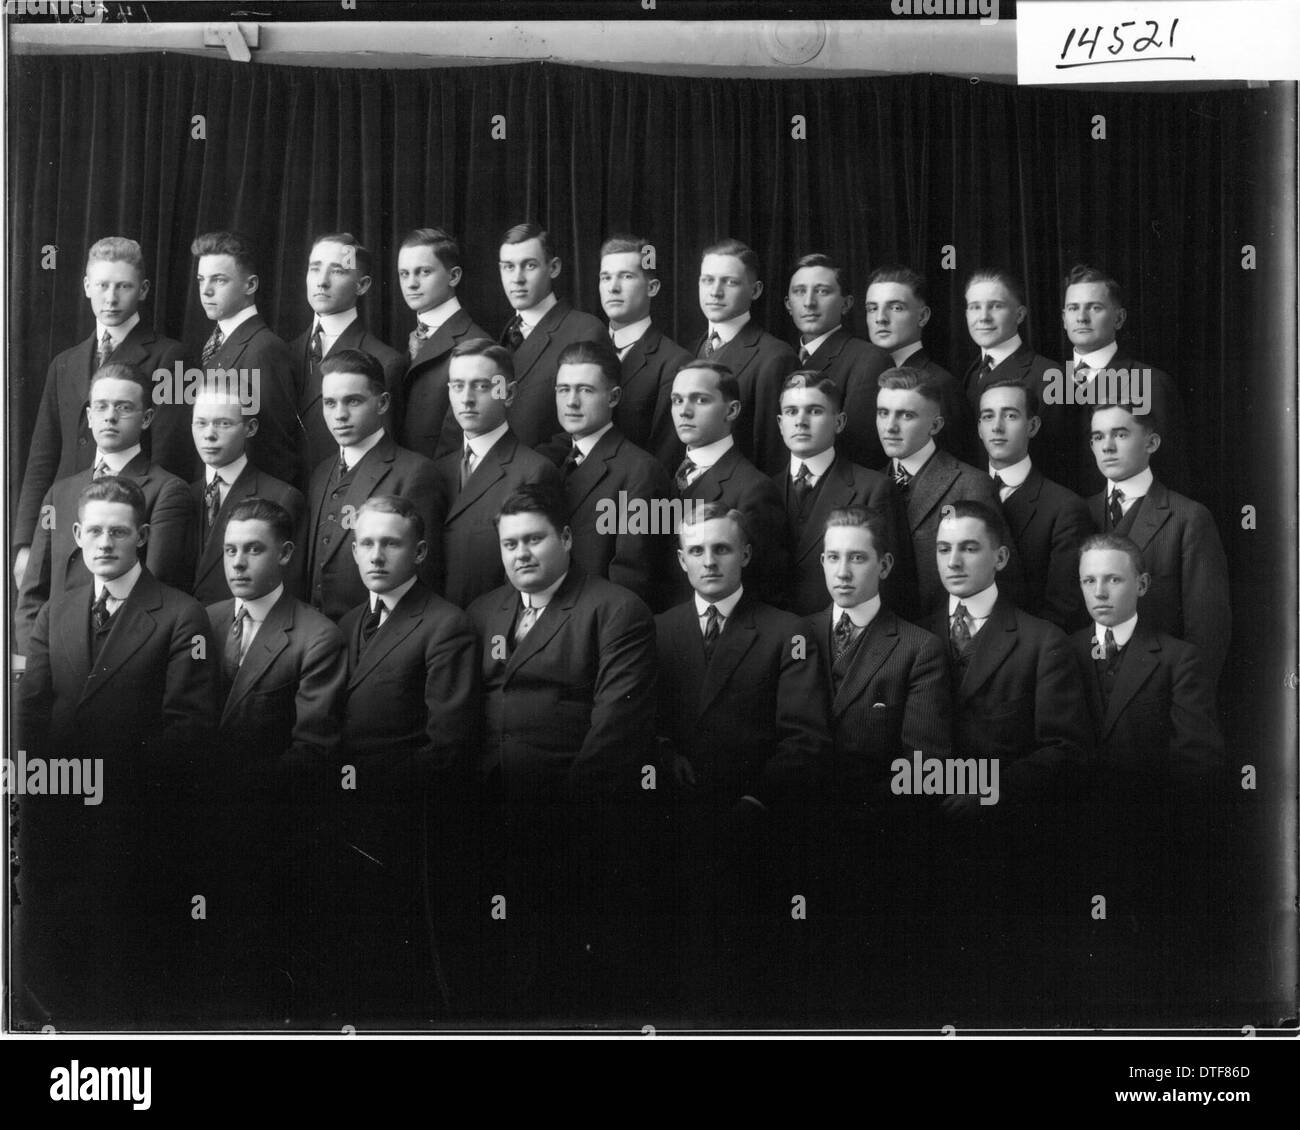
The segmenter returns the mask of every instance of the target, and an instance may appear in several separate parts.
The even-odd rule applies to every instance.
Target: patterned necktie
[[[1108,667],[1113,667],[1118,655],[1118,646],[1112,628],[1106,628],[1104,635],[1104,651],[1105,657]]]
[[[801,511],[812,489],[811,474],[807,463],[802,463],[797,474],[792,480],[792,484],[797,508]]]
[[[475,457],[471,446],[467,443],[464,449],[461,465],[460,474],[460,486],[463,489],[473,472],[475,465]]]
[[[523,320],[521,315],[516,315],[507,329],[506,334],[507,343],[512,352],[518,351],[525,339],[523,331]]]
[[[978,382],[981,389],[993,367],[993,361],[992,356],[984,352],[978,374]]]
[[[799,363],[802,368],[806,364],[810,356],[808,349],[802,344],[799,351]]]
[[[96,480],[106,476],[110,473],[109,468],[105,460],[102,457],[97,460],[92,472],[92,478]]]
[[[223,672],[228,682],[233,682],[243,658],[243,642],[244,624],[250,618],[246,606],[241,606],[235,618],[225,643],[223,658]]]
[[[1080,362],[1076,364],[1074,371],[1074,378],[1077,388],[1081,389],[1088,383],[1091,373],[1089,366],[1084,362]]]
[[[218,323],[203,348],[200,360],[200,365],[206,367],[224,342],[224,336]]]
[[[689,488],[691,481],[691,475],[698,469],[688,455],[683,461],[679,467],[675,475],[675,481],[678,491],[683,493]]]
[[[102,632],[110,619],[110,614],[107,607],[107,603],[110,595],[108,590],[105,586],[92,606],[91,613],[92,624],[96,633]]]
[[[434,330],[423,322],[419,322],[416,329],[408,337],[408,350],[411,361],[414,362],[424,342],[433,335]]]
[[[847,611],[843,611],[839,620],[836,625],[832,634],[833,656],[833,662],[838,663],[850,646],[853,636],[854,625]]]
[[[322,328],[317,322],[309,341],[309,355],[310,363],[314,366],[319,365],[324,355],[323,351]]]
[[[894,471],[894,480],[897,487],[901,489],[907,488],[913,476],[908,472],[900,461],[896,460]]]
[[[1125,495],[1121,489],[1116,488],[1112,491],[1108,506],[1108,515],[1109,527],[1113,530],[1122,522],[1124,515],[1122,505]]]
[[[716,330],[713,330],[704,343],[700,352],[700,357],[704,359],[712,358],[721,346],[721,340]]]
[[[338,479],[341,480],[347,476],[350,469],[346,460],[346,456],[344,451],[341,447],[339,456],[337,469]]]
[[[375,607],[366,614],[362,621],[360,646],[362,651],[367,646],[381,625],[385,606],[382,601],[377,601]]]
[[[721,619],[715,604],[710,604],[707,609],[705,630],[703,636],[703,643],[706,659],[710,661],[721,629],[720,624]]]
[[[569,475],[581,462],[581,452],[577,444],[573,443],[561,467],[561,473],[562,477],[567,479]]]
[[[206,522],[205,531],[205,544],[215,528],[221,504],[220,489],[223,484],[223,480],[218,473],[206,489],[204,494]]]
[[[533,605],[529,604],[524,607],[515,631],[513,641],[516,649],[531,629],[540,614],[541,609]]]
[[[959,603],[952,619],[950,638],[954,650],[958,658],[964,658],[971,644],[972,639],[971,628],[971,619],[964,603]]]
[[[113,352],[113,343],[112,338],[108,330],[105,330],[99,344],[97,354],[97,368],[101,368],[107,363],[109,358]]]

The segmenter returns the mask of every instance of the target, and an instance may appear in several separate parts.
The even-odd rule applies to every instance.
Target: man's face
[[[751,278],[741,259],[735,256],[711,254],[703,257],[699,282],[699,293],[701,309],[710,323],[725,322],[746,313],[762,291],[762,282]]]
[[[269,522],[249,519],[228,522],[223,539],[223,561],[226,580],[232,595],[243,600],[255,600],[270,593],[282,582],[284,570],[292,556],[294,549],[292,542],[279,542]]]
[[[621,387],[609,385],[598,363],[562,364],[557,371],[555,392],[557,413],[561,426],[571,437],[580,438],[598,431],[612,420],[613,411],[621,396]]]
[[[88,264],[83,281],[83,288],[98,322],[105,326],[120,326],[133,316],[148,293],[149,283],[133,265],[124,261],[102,260],[96,259]]]
[[[1071,342],[1079,354],[1087,354],[1103,348],[1113,342],[1126,317],[1126,311],[1115,303],[1105,283],[1089,282],[1073,284],[1066,291],[1062,317],[1064,327]]]
[[[647,277],[637,252],[621,252],[605,255],[601,261],[599,280],[600,301],[606,317],[616,327],[633,324],[650,315],[651,298],[658,293],[661,284],[659,279]]]
[[[533,511],[502,516],[498,524],[498,536],[504,568],[511,584],[520,592],[531,593],[541,592],[559,580],[569,570],[572,539],[569,529],[557,530],[544,515]]]
[[[892,459],[906,458],[923,448],[930,438],[942,429],[942,419],[939,415],[939,407],[916,390],[881,388],[877,395],[877,428],[882,447],[887,456]]]
[[[142,388],[134,382],[115,378],[101,378],[94,381],[90,389],[88,417],[92,433],[100,451],[112,453],[127,450],[140,442],[153,417],[153,408],[144,409]]]
[[[997,468],[1009,467],[1021,461],[1028,455],[1029,439],[1039,431],[1040,421],[1038,417],[1027,417],[1025,410],[1025,393],[1020,389],[999,387],[986,390],[981,397],[978,425],[979,435],[992,465]]]
[[[232,255],[204,255],[199,258],[197,277],[201,302],[206,315],[213,321],[219,321],[233,316],[254,302],[259,280],[257,275],[245,275]]]
[[[1014,336],[1027,313],[1026,308],[1018,303],[1007,287],[997,282],[976,282],[969,287],[966,293],[966,315],[970,336],[976,344],[985,349],[1001,344]]]
[[[322,380],[322,407],[326,422],[337,444],[343,448],[361,442],[380,429],[389,405],[389,393],[377,394],[362,373],[326,373]]]
[[[718,441],[731,433],[731,428],[741,409],[740,401],[725,401],[718,387],[719,375],[710,370],[688,368],[679,372],[674,379],[671,397],[671,408],[678,437],[688,449],[703,447]]]
[[[137,562],[140,548],[147,542],[148,525],[137,526],[133,508],[127,504],[103,501],[88,501],[82,507],[78,519],[73,528],[74,539],[81,551],[86,566],[93,575],[107,581],[113,580],[129,571]]]
[[[242,413],[240,403],[236,400],[200,395],[193,405],[191,430],[195,446],[202,461],[209,466],[220,468],[230,464],[244,454],[248,437],[256,433],[258,421],[255,417],[247,417]]]
[[[1004,546],[995,546],[993,537],[981,519],[949,517],[941,520],[937,531],[936,560],[942,583],[949,593],[960,598],[966,598],[980,593],[994,583],[998,571],[1005,567],[1009,558],[1009,549]]]
[[[553,281],[560,273],[561,263],[558,257],[547,260],[540,239],[531,239],[517,244],[503,244],[500,249],[499,266],[503,287],[507,298],[513,308],[519,311],[530,310],[552,293]]]
[[[462,276],[462,269],[458,266],[448,270],[438,258],[431,247],[424,244],[400,249],[398,257],[398,275],[403,298],[410,309],[418,314],[438,307],[455,296],[455,289]]]
[[[891,352],[920,341],[923,327],[928,323],[931,313],[930,308],[919,301],[910,287],[902,283],[873,283],[866,292],[865,315],[869,338],[877,347]]]
[[[870,531],[864,527],[835,526],[828,529],[825,534],[821,559],[826,585],[834,604],[840,608],[852,608],[874,598],[879,592],[880,583],[890,572],[893,562],[892,555],[886,553],[883,558],[878,554]]]
[[[678,560],[693,589],[709,602],[722,601],[740,588],[743,568],[751,559],[751,549],[733,519],[723,517],[681,527]]]
[[[1126,480],[1143,471],[1149,466],[1150,458],[1160,445],[1160,435],[1149,430],[1124,408],[1114,407],[1093,412],[1090,439],[1091,447],[1099,469],[1108,480],[1118,482]]]
[[[1079,565],[1079,580],[1089,615],[1096,623],[1112,628],[1136,615],[1139,597],[1147,591],[1150,579],[1147,573],[1138,574],[1130,556],[1123,551],[1110,549],[1094,549],[1082,554]]]
[[[344,312],[355,307],[360,296],[368,291],[372,281],[369,275],[363,275],[356,263],[354,247],[331,240],[323,240],[312,246],[306,280],[308,302],[317,314],[331,314]]]
[[[449,366],[449,401],[457,421],[467,437],[473,438],[493,431],[505,421],[507,408],[512,400],[514,384],[501,375],[493,359],[482,356],[452,357]]]
[[[781,392],[779,425],[784,444],[793,455],[806,459],[828,450],[833,446],[836,436],[846,425],[846,415],[837,413],[827,395],[818,389],[794,388]]]
[[[411,521],[400,515],[363,509],[356,518],[352,551],[363,583],[370,592],[383,594],[398,588],[415,575],[418,567],[427,554],[427,543],[415,537]]]
[[[796,327],[805,341],[812,340],[832,331],[842,323],[852,305],[853,298],[843,294],[834,270],[826,267],[801,267],[791,278],[785,302],[786,307]]]

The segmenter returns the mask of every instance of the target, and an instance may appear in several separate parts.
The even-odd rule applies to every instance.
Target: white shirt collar
[[[1014,464],[1004,469],[996,469],[990,464],[988,469],[990,477],[999,476],[1006,487],[1017,488],[1023,484],[1032,468],[1032,461],[1030,455]]]
[[[529,332],[536,327],[557,303],[557,299],[553,291],[530,309],[516,312],[522,319],[525,329],[525,333]]]
[[[698,469],[707,469],[717,463],[734,445],[734,437],[729,434],[713,443],[693,449],[688,447],[686,455]]]
[[[610,331],[612,341],[615,348],[620,352],[640,340],[649,329],[651,325],[651,317],[647,316],[631,324],[616,329],[611,326]]]
[[[95,337],[97,345],[102,339],[104,332],[109,333],[114,348],[118,347],[140,321],[140,316],[137,312],[119,326],[107,326],[97,320]]]
[[[937,449],[935,442],[931,436],[924,447],[911,455],[898,460],[909,474],[915,476],[924,466],[934,454]]]
[[[1125,501],[1130,501],[1144,497],[1149,492],[1154,480],[1153,472],[1149,466],[1142,471],[1126,480],[1108,483],[1107,498],[1117,489],[1122,489]]]
[[[377,445],[384,437],[384,431],[382,426],[369,436],[353,444],[341,448],[345,460],[350,470],[355,467],[365,455]]]
[[[563,575],[544,590],[534,593],[519,592],[525,607],[537,608],[539,616],[548,607],[558,589],[564,583],[568,570]]]
[[[241,608],[247,609],[249,618],[259,625],[264,622],[270,611],[284,593],[284,586],[282,582],[270,592],[252,600],[236,599],[233,615],[237,618]]]
[[[924,347],[922,341],[916,341],[891,352],[891,357],[895,367],[905,364],[906,359],[918,352]]]
[[[342,334],[358,317],[358,310],[354,307],[345,311],[317,315],[313,327],[313,333],[316,325],[320,326],[323,336],[333,339]]]
[[[371,592],[369,606],[372,613],[381,601],[391,615],[401,601],[414,585],[419,577],[414,573],[408,580],[391,591],[381,594]]]
[[[110,597],[119,601],[125,601],[141,577],[143,570],[142,564],[138,561],[126,573],[108,582],[98,577],[94,577],[94,587],[96,600],[106,588]]]
[[[1108,345],[1102,348],[1086,354],[1079,354],[1076,348],[1074,355],[1074,365],[1085,364],[1092,370],[1105,369],[1118,351],[1118,341],[1113,341]]]
[[[142,451],[142,446],[138,444],[122,451],[110,453],[97,449],[95,463],[102,459],[108,467],[110,472],[115,475],[120,474]]]
[[[960,598],[950,593],[948,610],[950,619],[956,612],[958,604],[964,604],[968,613],[976,623],[986,620],[991,613],[998,598],[998,590],[996,581],[986,589],[970,597]]]
[[[712,604],[724,621],[732,615],[743,594],[743,584],[731,595]],[[710,603],[697,592],[693,595],[698,618],[702,619],[706,617]]]
[[[751,313],[747,311],[745,313],[727,321],[708,323],[708,330],[706,337],[716,332],[720,339],[721,344],[725,345],[730,342],[751,319]]]
[[[592,434],[573,440],[579,450],[584,461],[589,456],[596,445],[605,434],[613,428],[612,420]]]
[[[1116,643],[1119,648],[1125,647],[1134,634],[1138,621],[1138,614],[1135,613],[1132,617],[1110,629],[1113,633]],[[1098,622],[1094,622],[1094,634],[1096,642],[1104,647],[1104,643],[1106,627]]]
[[[816,455],[805,458],[791,454],[789,468],[789,473],[792,479],[798,474],[799,467],[804,464],[808,466],[814,485],[828,471],[835,458],[835,450],[833,447]]]
[[[223,338],[228,338],[235,329],[248,320],[256,316],[258,312],[255,302],[228,318],[219,320],[218,325],[222,332]]]
[[[878,592],[877,595],[858,605],[845,609],[832,604],[832,629],[839,622],[842,614],[847,612],[853,625],[859,629],[867,627],[878,614],[882,606],[882,600]]]
[[[806,350],[809,355],[815,354],[818,348],[833,334],[842,327],[837,326],[832,329],[812,340],[807,342],[801,342],[802,349]]]
[[[213,467],[205,464],[205,483],[210,486],[217,474],[221,475],[223,482],[226,486],[232,486],[243,472],[248,462],[247,454],[241,454],[238,458],[221,467]]]
[[[476,459],[481,460],[504,435],[508,429],[508,421],[504,421],[490,432],[476,437],[466,437],[466,443],[472,450]]]
[[[416,317],[419,322],[435,330],[439,328],[462,308],[457,298],[453,296],[434,308],[422,312]]]
[[[1010,339],[992,347],[981,348],[981,358],[985,353],[992,357],[994,366],[999,365],[1019,349],[1022,343],[1019,333],[1013,335]]]

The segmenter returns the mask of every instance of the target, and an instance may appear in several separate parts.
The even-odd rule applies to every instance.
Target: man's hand
[[[30,547],[24,546],[18,549],[13,571],[15,585],[20,587],[25,573],[30,553]]]

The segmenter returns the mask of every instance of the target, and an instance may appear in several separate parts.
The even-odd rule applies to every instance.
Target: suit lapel
[[[571,511],[575,511],[597,487],[609,473],[609,465],[617,456],[622,437],[616,429],[612,429],[600,439],[587,458],[571,471],[566,482],[566,492],[569,498]]]
[[[800,561],[820,546],[824,532],[824,522],[832,510],[847,506],[852,502],[853,486],[848,461],[837,455],[828,471],[815,498],[796,551],[796,560]],[[789,488],[789,474],[787,469],[786,475],[788,492]]]
[[[1037,502],[1044,478],[1038,468],[1031,465],[1031,471],[1019,488],[1012,493],[1003,505],[1004,512],[1012,529],[1013,535],[1018,538],[1030,524],[1036,512]]]
[[[83,684],[83,696],[88,693],[92,639],[90,612],[94,599],[94,589],[92,584],[51,606],[51,618],[55,625],[61,646],[57,653],[51,648],[52,654],[58,655],[72,667],[73,678]]]
[[[1143,623],[1140,619],[1122,659],[1107,706],[1102,726],[1102,738],[1107,736],[1133,697],[1149,679],[1157,667],[1161,648],[1154,635],[1146,631]]]
[[[726,685],[757,638],[757,633],[749,598],[743,595],[741,602],[737,605],[717,639],[712,657],[706,666],[696,714],[697,718],[705,713],[714,700]],[[692,596],[691,611],[695,611],[694,600]]]
[[[739,449],[734,446],[725,452],[717,462],[701,474],[682,496],[700,502],[716,501],[722,496],[725,484],[729,479],[739,459]]]
[[[246,498],[255,496],[257,492],[256,472],[251,462],[246,464],[234,483],[227,489],[225,498],[218,512],[215,530],[221,530],[233,508]],[[211,571],[222,562],[222,547],[220,539],[210,536],[202,551],[195,583],[202,583]],[[206,520],[201,513],[198,524],[200,533]],[[201,508],[203,495],[201,490],[199,497]],[[206,473],[203,485],[206,490]]]
[[[162,606],[162,593],[157,581],[145,571],[137,581],[130,595],[116,613],[115,622],[106,639],[98,660],[91,669],[82,692],[81,701],[85,701],[111,683],[114,675],[120,671],[126,658],[138,651],[155,631],[156,623],[153,613]],[[87,634],[89,632],[89,605],[86,611]],[[90,591],[92,601],[94,589],[92,584]]]
[[[974,694],[1003,663],[1016,644],[1019,635],[1013,606],[1003,597],[999,596],[993,610],[984,626],[975,638],[969,664],[959,687],[959,697],[965,699]]]
[[[456,342],[463,322],[468,320],[468,315],[461,309],[436,329],[432,335],[423,341],[415,358],[408,366],[404,383],[408,384],[416,371],[423,366],[430,363],[451,350]]]
[[[460,490],[448,511],[445,521],[448,525],[464,510],[479,499],[497,482],[505,476],[505,469],[512,460],[517,446],[517,441],[512,433],[508,430],[482,458],[465,484]]]
[[[866,629],[866,638],[862,640],[853,656],[849,669],[834,698],[833,711],[837,718],[858,698],[898,644],[897,623],[892,613],[882,607],[873,621]]]
[[[359,505],[358,500],[363,501],[376,494],[378,485],[389,474],[395,454],[395,442],[385,434],[376,445],[362,457],[355,470],[343,504]],[[331,543],[319,557],[319,565],[323,566],[331,560],[348,540],[347,536],[331,539]],[[328,491],[328,475],[321,495],[322,507],[324,502],[324,493]]]
[[[558,300],[556,305],[546,314],[534,329],[524,340],[514,355],[514,364],[517,381],[522,381],[549,346],[551,336],[562,322],[568,311],[567,303]]]
[[[124,363],[137,368],[148,359],[147,346],[155,341],[155,334],[145,329],[143,323],[138,323],[128,334],[110,356],[109,360],[114,363]]]
[[[1143,499],[1128,536],[1143,550],[1147,547],[1171,515],[1167,488],[1157,481],[1153,481],[1150,489]]]
[[[572,564],[563,584],[507,661],[505,676],[507,680],[526,662],[544,648],[569,618],[583,584],[583,573]],[[513,631],[513,622],[507,631]]]
[[[230,689],[222,714],[223,724],[235,705],[249,694],[277,656],[288,646],[294,622],[294,598],[286,591],[272,608],[249,646]]]
[[[913,531],[917,530],[931,510],[958,477],[959,470],[953,457],[937,447],[935,453],[910,484],[907,505],[909,527]]]
[[[394,648],[412,633],[422,623],[425,607],[426,590],[417,582],[384,622],[366,647],[356,658],[348,685],[349,689],[370,674]],[[349,648],[355,647],[357,642],[355,633],[353,638],[347,641]]]

